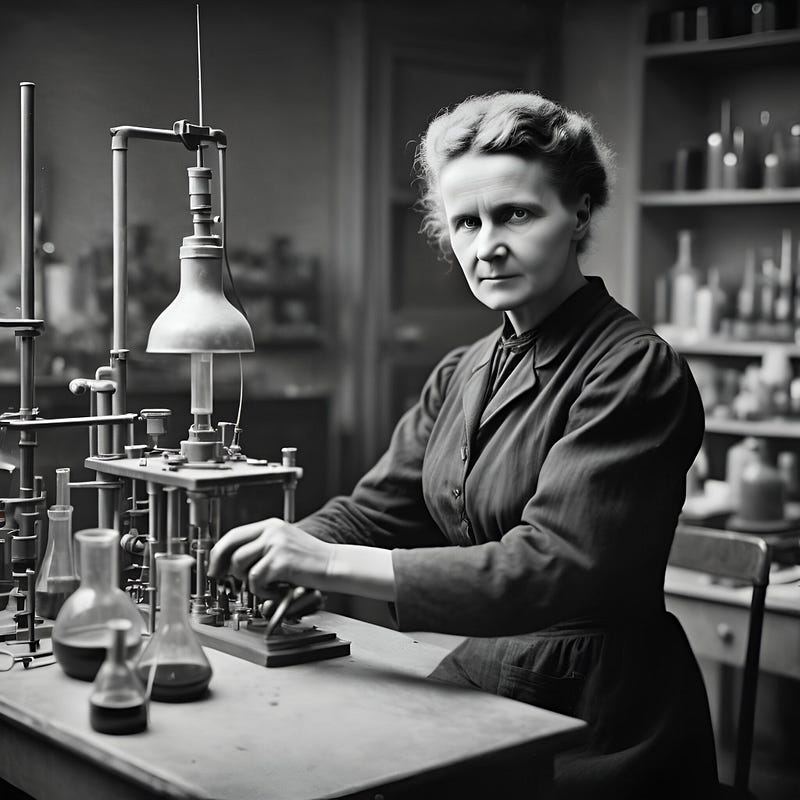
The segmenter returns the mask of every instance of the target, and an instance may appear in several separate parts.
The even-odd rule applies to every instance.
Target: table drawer
[[[740,666],[744,664],[747,642],[749,614],[747,608],[720,605],[672,595],[666,597],[666,606],[679,620],[697,657],[710,659],[723,663]]]

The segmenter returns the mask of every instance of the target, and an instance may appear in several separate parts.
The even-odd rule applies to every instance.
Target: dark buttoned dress
[[[714,795],[716,766],[707,699],[698,667],[678,621],[664,610],[664,570],[685,492],[685,476],[701,444],[705,418],[697,389],[686,364],[663,340],[610,296],[599,278],[591,278],[533,331],[515,338],[502,330],[447,355],[429,377],[416,404],[399,420],[386,453],[347,496],[337,497],[298,525],[322,539],[391,549],[396,583],[395,611],[398,628],[460,634],[469,637],[434,671],[433,678],[468,685],[585,719],[590,727],[585,745],[558,758],[555,776],[560,798],[706,798]]]

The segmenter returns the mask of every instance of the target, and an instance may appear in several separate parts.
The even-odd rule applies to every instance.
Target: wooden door
[[[368,215],[368,323],[366,327],[364,404],[366,428],[365,454],[371,461],[386,447],[393,425],[417,397],[428,372],[451,348],[474,341],[500,324],[500,316],[481,305],[472,295],[457,263],[443,260],[419,232],[421,216],[414,207],[418,195],[412,185],[412,170],[416,145],[429,120],[441,109],[476,94],[529,88],[534,57],[518,49],[510,54],[508,49],[476,58],[474,51],[467,53],[463,47],[428,48],[390,44],[373,55],[371,130],[375,133],[368,192],[372,199]]]

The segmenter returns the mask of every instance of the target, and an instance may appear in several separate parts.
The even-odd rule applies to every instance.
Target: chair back
[[[670,565],[703,572],[714,576],[749,582],[752,586],[752,597],[750,605],[747,644],[740,698],[740,706],[737,727],[734,789],[747,795],[753,740],[754,720],[766,592],[770,577],[771,553],[769,544],[757,535],[682,525],[676,530],[669,558]]]

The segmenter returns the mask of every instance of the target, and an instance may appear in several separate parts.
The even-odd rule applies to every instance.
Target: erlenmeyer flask
[[[101,733],[114,734],[130,734],[145,730],[147,726],[147,708],[145,691],[137,676],[128,665],[125,655],[126,649],[126,637],[132,627],[129,619],[111,619],[107,627],[110,639],[106,657],[97,674],[90,700],[90,723],[93,729]]]
[[[81,569],[80,586],[65,602],[55,621],[52,637],[54,656],[67,675],[87,681],[93,680],[105,658],[108,644],[108,624],[111,619],[128,619],[132,626],[126,633],[126,658],[134,658],[141,643],[144,621],[129,596],[118,587],[118,576],[119,533],[113,529],[96,528],[78,531],[74,537],[78,543]]]
[[[72,545],[72,517],[73,507],[69,505],[53,505],[47,512],[49,520],[47,546],[36,583],[36,609],[44,617],[54,619],[62,607],[66,599],[78,588],[79,580],[75,569]]]
[[[212,675],[212,669],[189,622],[190,576],[194,560],[191,556],[179,554],[157,554],[156,561],[159,588],[160,608],[157,629],[143,651],[137,664],[137,672],[144,685],[150,689],[150,699],[171,702],[179,702],[197,699],[205,693]]]

